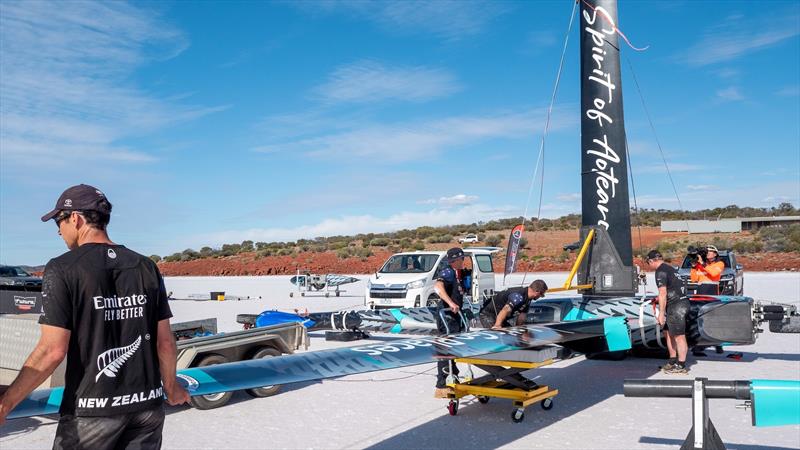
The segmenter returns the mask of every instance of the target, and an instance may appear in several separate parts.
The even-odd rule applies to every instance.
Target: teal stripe
[[[752,380],[751,385],[754,412],[753,416],[754,426],[769,426],[792,425],[800,424],[800,380]]]
[[[604,332],[608,349],[610,351],[616,351],[627,350],[631,348],[631,343],[629,331],[627,324],[626,318],[622,316],[614,316],[603,320]]]
[[[63,388],[57,388],[52,390],[48,398],[47,403],[47,408],[54,407],[58,410],[62,401],[64,389]]]
[[[402,319],[406,317],[406,315],[402,313],[399,309],[390,309],[389,311],[398,323],[393,326],[390,331],[392,333],[398,333],[402,332],[403,328],[401,324]]]
[[[577,308],[573,307],[565,316],[563,319],[565,321],[574,321],[591,319],[597,317],[596,315],[587,311]]]

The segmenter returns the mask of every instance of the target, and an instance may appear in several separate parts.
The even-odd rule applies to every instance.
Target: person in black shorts
[[[188,402],[189,394],[176,381],[176,345],[170,327],[171,313],[163,280],[156,265],[149,259],[111,241],[106,230],[112,206],[101,190],[82,184],[65,190],[53,210],[40,219],[45,222],[53,219],[69,251],[49,261],[45,268],[42,287],[43,313],[40,319],[41,337],[19,374],[0,400],[0,424],[16,405],[49,376],[66,356],[65,386],[59,411],[61,415],[53,444],[54,449],[160,448],[164,419],[163,398],[173,405]]]
[[[434,289],[440,300],[437,306],[440,312],[437,316],[437,327],[441,333],[456,333],[461,331],[462,325],[459,314],[463,305],[463,297],[467,290],[463,273],[465,255],[462,249],[457,246],[448,250],[446,256],[448,264],[438,272]],[[448,359],[440,359],[437,364],[437,378],[435,394],[435,398],[448,398],[449,391],[446,386],[446,380],[452,364],[452,375],[456,376],[460,373],[455,363]]]
[[[666,373],[679,374],[689,373],[686,367],[686,358],[688,349],[686,337],[687,316],[690,308],[689,300],[684,295],[684,286],[673,267],[663,261],[661,253],[656,250],[651,250],[647,256],[647,262],[650,268],[655,270],[655,277],[658,290],[658,304],[659,312],[657,320],[664,333],[668,348],[669,360],[662,368]]]
[[[516,314],[515,325],[521,325],[525,324],[527,313],[532,301],[538,300],[544,296],[548,288],[546,284],[543,280],[536,280],[526,287],[516,287],[495,293],[493,297],[487,300],[482,307],[479,315],[481,322],[484,327],[497,329],[512,326],[512,319]]]

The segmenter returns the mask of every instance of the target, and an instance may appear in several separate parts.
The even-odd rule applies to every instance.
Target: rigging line
[[[598,13],[613,27],[613,31],[617,33],[627,44],[630,48],[638,52],[646,51],[649,47],[649,45],[642,48],[638,48],[632,45],[628,38],[626,36],[616,25],[612,19],[603,8],[598,9],[596,8],[585,0],[581,0],[587,8]]]
[[[641,228],[641,218],[639,212],[634,178],[633,171],[629,149],[628,150],[627,137],[625,143],[626,155],[628,164],[629,174],[631,182],[631,187],[633,196],[634,204],[634,210],[637,221],[637,228],[639,240],[639,249],[640,257],[643,250],[643,242]]]
[[[547,113],[544,130],[540,142],[540,147],[534,172],[530,185],[527,199],[523,216],[523,226],[526,220],[533,190],[540,165],[542,166],[542,171],[539,198],[539,203],[537,213],[537,219],[540,218],[541,211],[543,184],[544,176],[543,171],[545,142],[549,129],[553,107],[557,94],[563,68],[570,35],[576,13],[578,2],[576,1],[573,6],[567,31],[566,32],[558,69]],[[527,274],[525,270],[521,285],[524,285]]]
[[[683,211],[683,207],[666,159],[664,152],[657,134],[650,114],[641,90],[634,70],[630,60],[626,55],[625,59],[631,71],[632,77],[646,116],[658,148],[668,176],[674,193],[678,202],[679,208]]]

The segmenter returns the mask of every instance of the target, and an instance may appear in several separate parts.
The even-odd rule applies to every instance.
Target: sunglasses
[[[67,219],[71,216],[73,211],[63,211],[60,213],[55,218],[55,223],[58,229],[59,227],[60,229],[60,223]]]

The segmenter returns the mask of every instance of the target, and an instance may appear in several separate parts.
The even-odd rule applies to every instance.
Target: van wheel
[[[204,410],[216,408],[223,406],[229,401],[233,394],[233,392],[223,392],[220,393],[198,396],[191,397],[190,404],[197,409]],[[218,364],[222,364],[230,361],[222,355],[212,354],[207,356],[206,356],[198,363],[196,367],[203,367]]]
[[[437,295],[432,295],[428,297],[426,304],[426,306],[431,307],[436,307],[440,299]]]
[[[245,392],[250,395],[257,398],[271,396],[278,392],[280,385],[272,385],[268,386],[263,386],[258,388],[246,389]],[[271,347],[263,347],[255,353],[251,359],[255,360],[259,359],[276,357],[281,355],[280,351]]]

